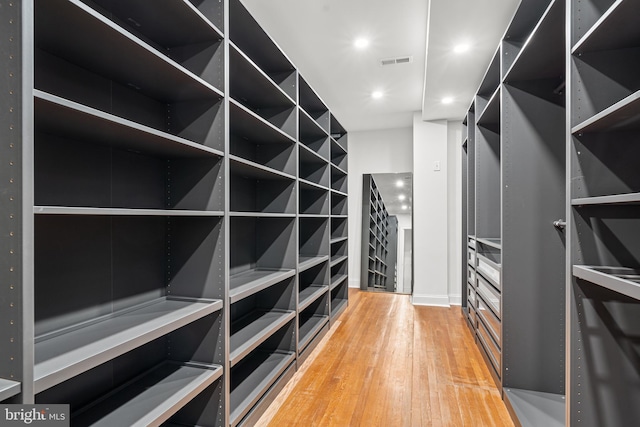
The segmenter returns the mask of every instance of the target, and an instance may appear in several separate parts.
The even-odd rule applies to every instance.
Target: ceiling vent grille
[[[383,59],[380,62],[382,66],[386,66],[390,65],[401,64],[411,63],[413,61],[413,57],[411,56],[402,56],[404,57],[400,57]]]

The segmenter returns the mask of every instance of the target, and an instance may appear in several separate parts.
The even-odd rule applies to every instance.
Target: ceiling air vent
[[[380,61],[382,66],[410,63],[414,60],[412,56],[402,56],[404,57],[400,57],[383,59]]]

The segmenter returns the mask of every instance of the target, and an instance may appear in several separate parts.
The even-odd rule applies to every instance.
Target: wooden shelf
[[[580,40],[575,44],[571,50],[571,54],[576,54],[586,52],[613,49],[622,49],[626,48],[637,47],[640,36],[640,30],[636,24],[634,18],[637,13],[636,4],[632,1],[616,0]]]
[[[182,364],[166,362],[150,370],[126,383],[101,399],[73,414],[71,420],[73,425],[86,425],[110,427],[115,426],[125,426],[140,427],[152,425],[160,425],[174,414],[188,402],[204,390],[222,376],[222,367],[214,365],[203,365],[192,363],[186,363]]]
[[[329,260],[329,256],[327,255],[315,256],[311,256],[299,255],[298,267],[299,271],[303,271]]]
[[[102,111],[38,90],[34,90],[35,123],[39,131],[53,133],[75,139],[134,151],[138,151],[164,157],[223,157],[223,152],[197,143]]]
[[[234,331],[231,335],[230,340],[230,364],[232,367],[272,335],[296,316],[296,312],[288,311],[273,310],[271,311],[259,311],[253,312],[233,322],[232,327]]]
[[[574,135],[578,135],[582,133],[586,133],[608,131],[621,131],[635,129],[640,129],[640,91],[637,91],[600,112],[590,118],[575,126],[571,130]]]
[[[295,276],[295,270],[291,269],[252,269],[241,273],[230,276],[230,294],[229,292],[230,303],[233,303],[282,281]]]
[[[635,299],[640,301],[640,269],[635,269],[620,267],[590,266],[577,265],[573,265],[573,275],[579,278],[590,282],[594,284],[611,290]]]
[[[323,315],[313,315],[305,322],[299,327],[299,342],[298,347],[300,352],[303,352],[313,339],[323,327],[327,324],[329,320],[329,316]]]
[[[328,291],[329,287],[325,285],[310,285],[304,289],[299,292],[298,303],[298,310],[301,311],[305,310],[311,304],[314,302]]]
[[[140,209],[118,208],[102,208],[80,207],[52,206],[34,206],[33,212],[37,215],[91,215],[114,216],[164,216],[169,217],[174,216],[203,217],[220,217],[224,216],[224,212],[220,211],[206,211],[184,210]]]
[[[623,194],[600,196],[582,198],[572,199],[570,205],[579,207],[580,206],[605,205],[635,205],[640,204],[640,193],[626,193],[628,194]]]
[[[3,379],[0,379],[0,401],[4,401],[14,396],[18,395],[21,391],[21,386],[20,382]]]
[[[517,418],[523,426],[537,426],[562,427],[566,425],[565,419],[566,405],[565,396],[563,395],[527,390],[508,388],[504,388],[504,399],[507,406],[510,411],[514,412]]]
[[[222,309],[222,300],[202,300],[171,298],[165,297],[82,324],[36,338],[35,355],[34,382],[36,393],[40,392],[151,341],[203,317]]]
[[[124,84],[135,85],[142,93],[166,100],[184,100],[203,99],[223,96],[222,92],[176,63],[166,57],[150,46],[78,0],[50,0],[36,3],[36,12],[39,17],[36,34],[36,44],[39,48],[68,59],[77,64],[111,78]],[[113,54],[105,55],[103,50],[107,45]],[[73,30],[60,31],[64,28]]]
[[[280,376],[295,359],[295,353],[291,352],[274,352],[270,353],[262,352],[255,352],[244,360],[242,364],[235,367],[231,374],[232,380],[232,386],[230,398],[231,413],[230,418],[230,426],[236,426],[262,396],[277,380]],[[237,377],[241,377],[238,381]]]

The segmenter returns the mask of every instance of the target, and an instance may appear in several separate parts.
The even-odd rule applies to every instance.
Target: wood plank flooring
[[[412,306],[408,296],[383,293],[372,293],[351,289],[349,306],[323,340],[300,368],[288,385],[262,416],[257,425],[275,427],[298,426],[368,426],[400,427],[405,426],[514,426],[469,331],[459,307],[445,308]]]

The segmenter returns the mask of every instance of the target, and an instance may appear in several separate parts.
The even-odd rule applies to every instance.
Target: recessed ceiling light
[[[364,49],[368,47],[370,43],[368,39],[363,37],[360,37],[354,40],[354,46],[358,49]]]
[[[373,99],[381,99],[384,95],[384,94],[381,90],[377,90],[373,92],[372,93],[371,95]]]
[[[452,97],[446,96],[448,97],[444,97],[441,99],[441,103],[447,105],[445,104],[449,104],[453,103],[453,97]]]
[[[403,205],[401,206],[402,210],[407,210],[408,208],[408,206],[407,205]]]
[[[404,186],[404,182],[401,180],[397,180],[396,183],[396,187],[402,187]]]
[[[406,196],[404,194],[400,194],[398,197],[399,200],[402,201],[406,199]]]
[[[461,43],[456,45],[455,45],[453,49],[453,52],[459,54],[466,52],[470,49],[470,45],[466,43]]]

